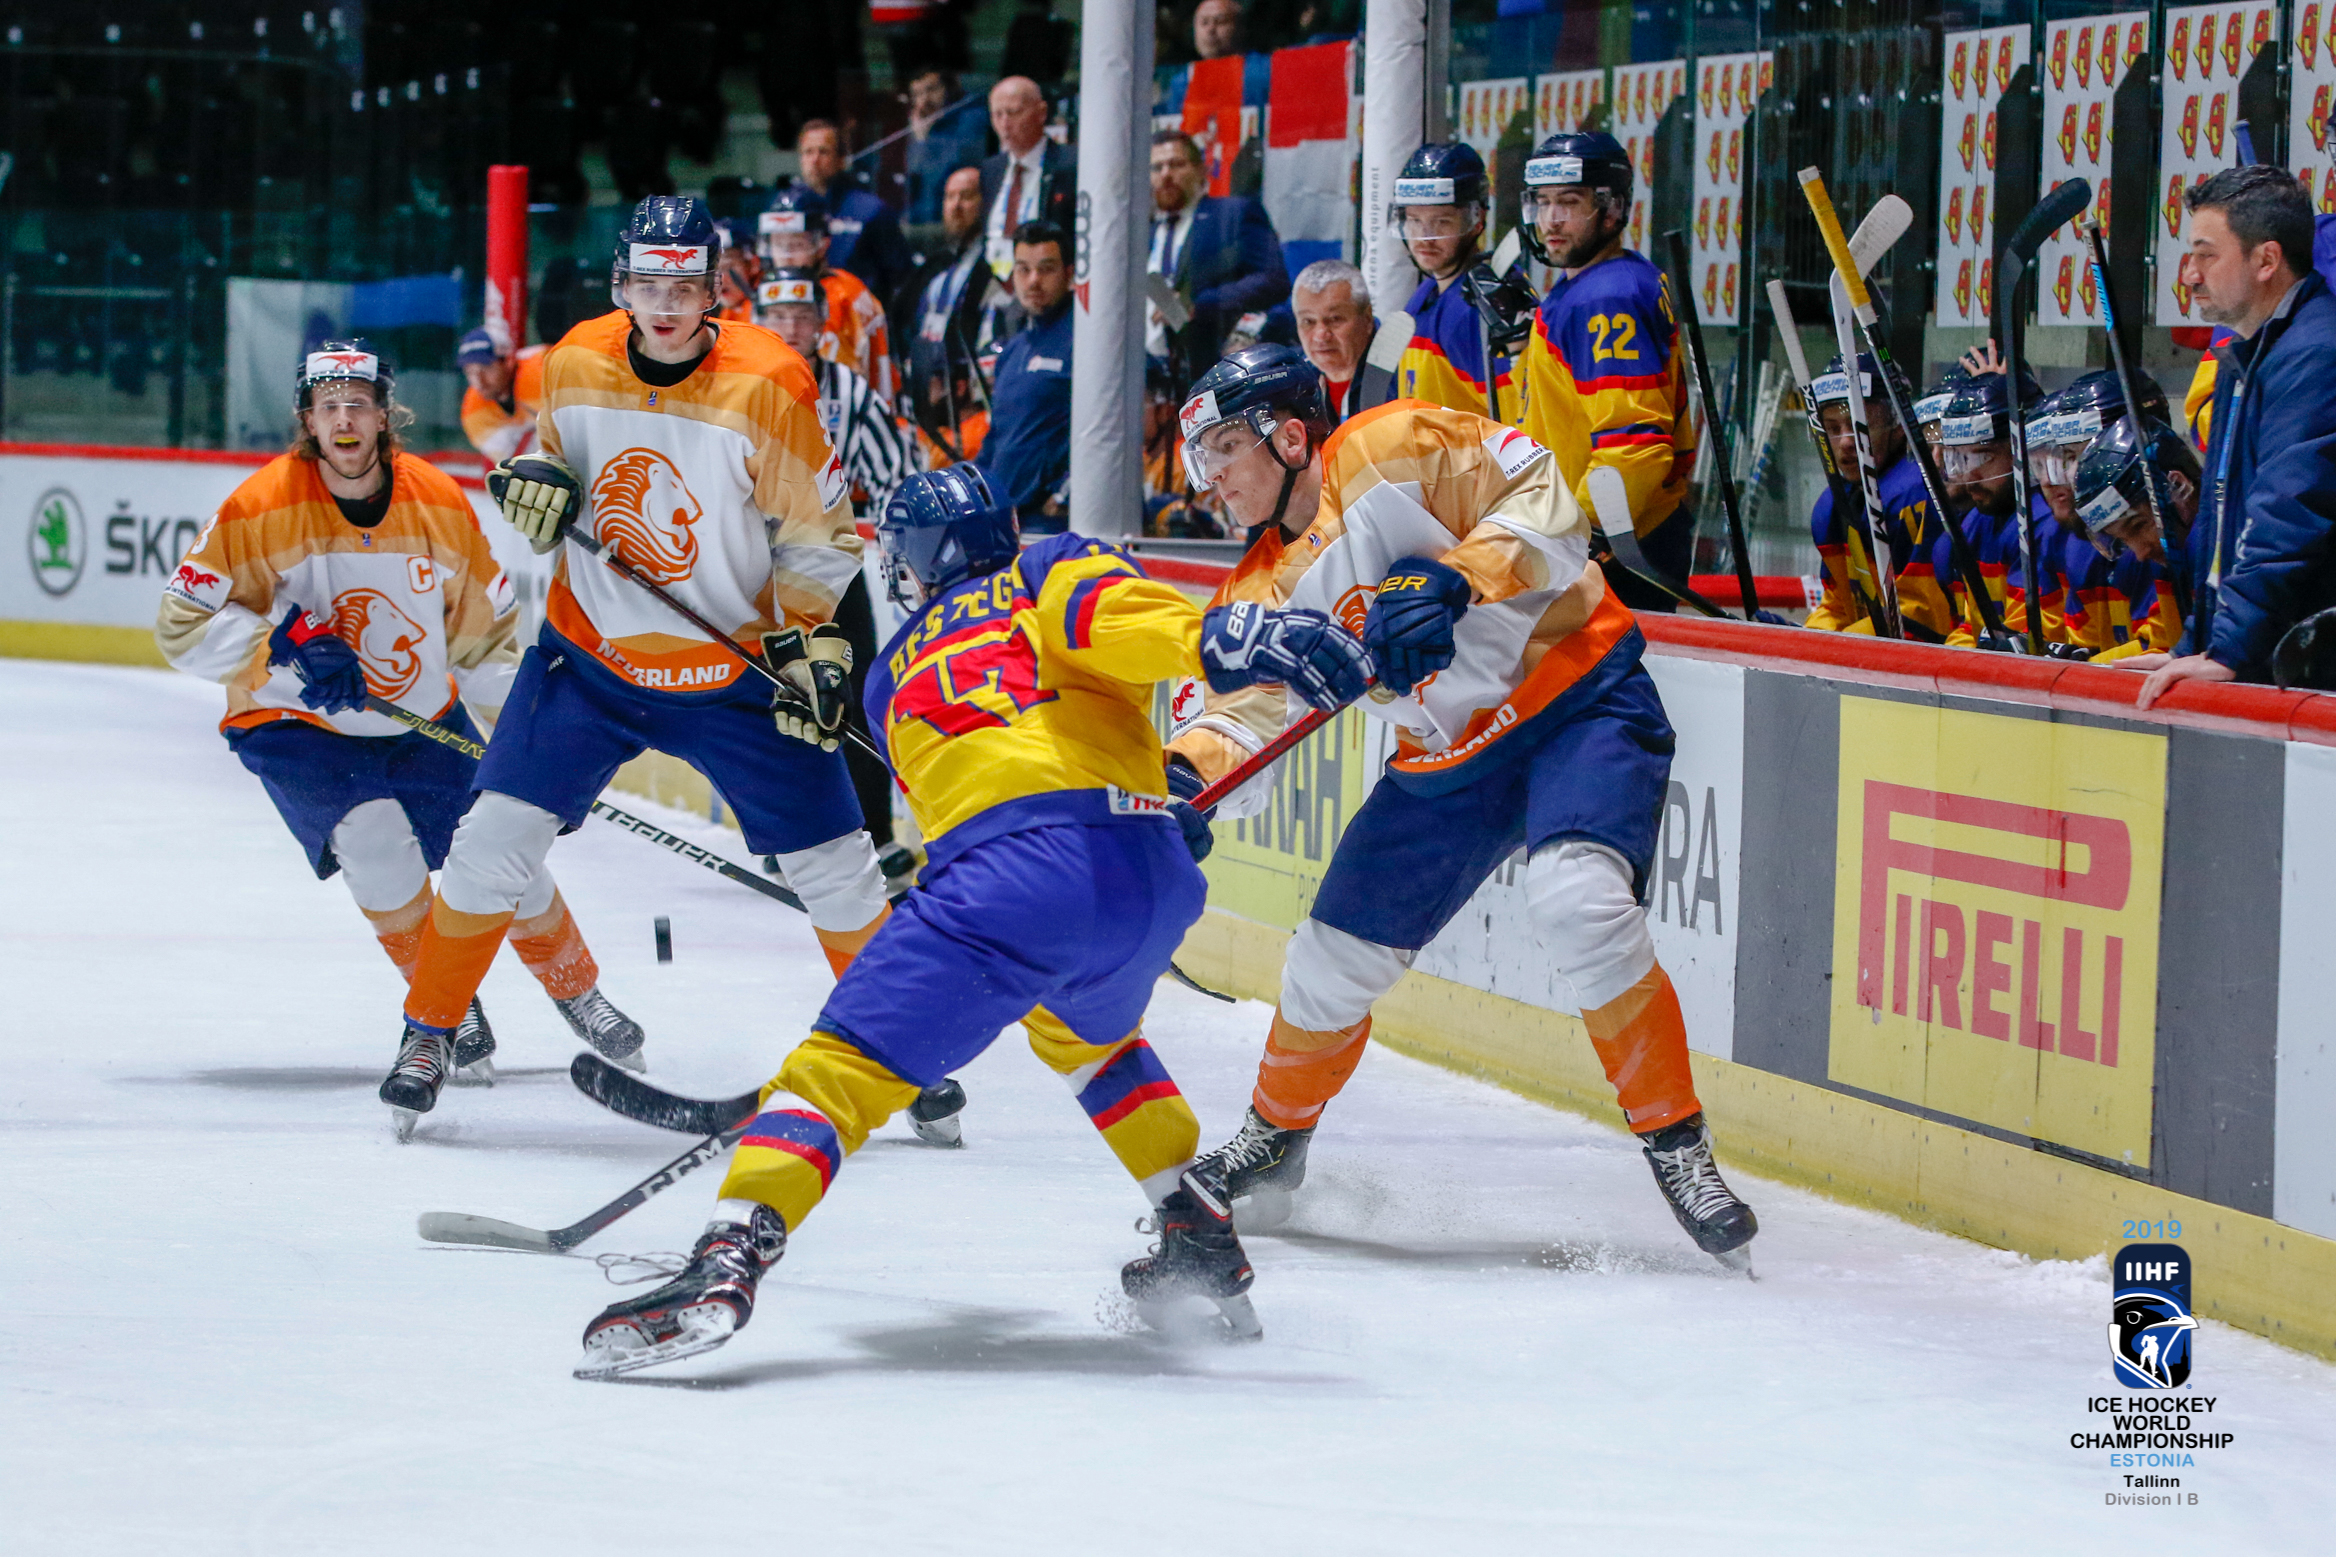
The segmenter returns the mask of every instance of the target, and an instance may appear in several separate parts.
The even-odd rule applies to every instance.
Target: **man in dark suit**
[[[1179,382],[1189,382],[1217,361],[1226,337],[1245,314],[1265,312],[1288,297],[1290,288],[1280,244],[1260,204],[1238,196],[1205,196],[1205,171],[1200,151],[1191,138],[1178,131],[1159,131],[1151,138],[1150,180],[1155,210],[1147,270],[1172,285],[1190,318],[1180,329],[1154,305],[1147,314],[1147,354],[1171,360]]]
[[[1024,76],[1002,79],[989,94],[990,119],[1002,149],[981,163],[985,255],[998,280],[1010,283],[1014,267],[1013,234],[1027,221],[1047,221],[1067,232],[1073,229],[1076,194],[1076,153],[1044,135],[1049,109],[1037,85]]]
[[[955,385],[977,361],[985,364],[995,357],[998,341],[1020,329],[1020,311],[984,261],[981,228],[983,210],[978,169],[967,165],[951,172],[943,185],[941,207],[943,242],[896,298],[892,314],[893,337],[908,366],[904,379],[911,409],[928,433],[958,427],[979,406],[975,396],[957,404]]]

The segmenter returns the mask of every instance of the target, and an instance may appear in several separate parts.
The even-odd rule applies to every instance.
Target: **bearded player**
[[[434,899],[429,873],[443,866],[478,763],[366,706],[374,696],[472,739],[503,703],[517,664],[515,592],[492,555],[465,495],[443,471],[403,449],[397,430],[412,417],[395,399],[392,369],[363,342],[330,342],[304,358],[296,378],[294,446],[235,488],[165,588],[157,616],[156,641],[174,667],[225,684],[229,703],[221,728],[239,760],[259,778],[320,879],[339,873],[395,968],[410,982]],[[639,1048],[640,1030],[597,990],[597,967],[549,873],[538,864],[518,884],[510,942],[579,1038],[603,1047],[617,1033]],[[493,1035],[475,994],[452,1012],[454,1064],[489,1080]]]
[[[928,842],[922,882],[841,979],[807,1037],[762,1090],[689,1266],[666,1287],[607,1308],[586,1328],[580,1377],[605,1377],[719,1347],[750,1319],[758,1284],[872,1130],[1022,1019],[1038,1057],[1058,1074],[1156,1208],[1159,1248],[1123,1268],[1123,1288],[1148,1314],[1186,1294],[1213,1301],[1232,1336],[1259,1333],[1247,1293],[1251,1280],[1222,1182],[1193,1163],[1197,1121],[1140,1030],[1150,990],[1205,902],[1206,823],[1167,795],[1150,709],[1156,682],[1200,673],[1226,691],[1270,679],[1319,707],[1361,695],[1369,668],[1359,644],[1321,613],[1240,606],[1200,613],[1173,586],[1149,580],[1126,554],[1080,535],[1052,535],[1018,555],[1013,509],[992,496],[978,467],[962,465],[904,480],[878,526],[892,596],[910,615],[870,676],[866,706]]]
[[[1632,614],[1612,596],[1588,553],[1588,525],[1554,458],[1525,434],[1474,414],[1399,400],[1354,417],[1332,434],[1318,379],[1291,348],[1260,346],[1228,357],[1200,379],[1181,412],[1191,477],[1274,547],[1290,514],[1314,516],[1271,572],[1237,570],[1271,604],[1359,622],[1379,678],[1364,711],[1394,724],[1399,752],[1341,838],[1312,909],[1288,945],[1282,990],[1244,1128],[1208,1158],[1235,1196],[1280,1199],[1299,1187],[1312,1133],[1362,1056],[1373,1006],[1502,861],[1522,846],[1531,925],[1573,987],[1594,1046],[1672,1211],[1700,1247],[1741,1267],[1757,1221],[1719,1176],[1691,1071],[1677,993],[1657,961],[1639,897],[1653,854],[1674,743]],[[1168,748],[1195,769],[1177,788],[1217,777],[1285,726],[1287,708],[1215,687],[1204,712]],[[1263,808],[1271,780],[1253,781],[1226,803],[1242,815]]]
[[[610,285],[619,310],[576,327],[545,358],[539,452],[498,465],[488,482],[507,519],[541,553],[559,551],[540,640],[526,653],[475,783],[479,794],[455,835],[439,897],[424,930],[397,1063],[380,1092],[405,1125],[434,1106],[445,1077],[448,1037],[512,921],[520,893],[560,833],[578,826],[619,766],[651,747],[683,759],[709,777],[756,852],[776,855],[832,964],[840,969],[873,934],[886,913],[884,889],[840,750],[851,652],[830,616],[861,562],[844,480],[821,428],[815,383],[802,358],[765,330],[710,321],[719,302],[714,225],[697,199],[653,196],[639,203],[617,244]],[[720,645],[568,537],[588,535],[729,635]],[[787,684],[778,700],[738,654],[759,654]]]

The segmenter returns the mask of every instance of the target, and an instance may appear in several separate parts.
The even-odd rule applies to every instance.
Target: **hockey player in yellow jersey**
[[[538,452],[499,465],[487,482],[507,518],[539,552],[559,551],[541,638],[526,654],[476,780],[477,798],[457,831],[408,997],[399,1061],[381,1091],[404,1125],[433,1106],[444,1077],[444,1041],[509,927],[519,889],[562,831],[576,827],[619,766],[649,747],[683,758],[710,778],[756,853],[776,855],[831,961],[841,966],[874,932],[886,912],[883,885],[838,745],[851,655],[830,616],[862,559],[842,472],[825,439],[810,369],[783,341],[754,326],[716,325],[715,231],[701,201],[657,196],[641,202],[618,242],[610,282],[618,311],[575,327],[546,357]],[[721,646],[573,541],[586,534],[730,636]],[[777,702],[736,651],[764,654],[792,689]]]
[[[1515,358],[1532,302],[1529,288],[1505,286],[1481,256],[1491,210],[1490,186],[1481,156],[1464,142],[1426,144],[1410,155],[1394,185],[1390,218],[1422,280],[1406,304],[1413,331],[1393,373],[1392,396],[1416,398],[1517,424],[1523,415],[1523,396],[1515,375]]]
[[[910,615],[868,679],[867,708],[928,842],[929,862],[918,886],[842,978],[812,1029],[762,1091],[688,1268],[661,1290],[608,1307],[585,1331],[582,1376],[605,1377],[723,1344],[750,1317],[757,1283],[871,1132],[935,1080],[982,1052],[1006,1024],[1022,1018],[1039,1058],[1058,1073],[1155,1208],[1160,1246],[1122,1271],[1123,1287],[1146,1313],[1187,1294],[1215,1302],[1231,1335],[1255,1336],[1249,1273],[1221,1183],[1192,1165],[1198,1124],[1140,1030],[1151,987],[1203,905],[1208,829],[1191,807],[1168,797],[1150,709],[1156,682],[1196,674],[1226,692],[1267,679],[1322,707],[1360,695],[1369,671],[1361,647],[1323,614],[1240,605],[1204,614],[1116,549],[1074,534],[1051,536],[1017,556],[1013,511],[991,495],[977,467],[962,465],[904,480],[878,526],[893,596]]]
[[[1683,505],[1698,444],[1687,412],[1686,365],[1667,279],[1651,261],[1622,245],[1633,207],[1634,174],[1628,154],[1609,134],[1566,132],[1546,138],[1524,167],[1526,246],[1561,273],[1538,308],[1524,353],[1525,430],[1552,453],[1584,512],[1593,513],[1587,482],[1592,469],[1610,466],[1622,475],[1638,547],[1649,563],[1672,580],[1685,581],[1694,570],[1693,513]],[[1613,583],[1626,605],[1671,610],[1672,597],[1628,579]]]
[[[515,595],[454,480],[402,447],[397,429],[412,418],[395,400],[392,369],[360,340],[328,343],[304,357],[296,380],[294,445],[231,492],[165,588],[157,614],[156,641],[174,667],[226,685],[225,734],[240,761],[260,779],[320,879],[339,873],[399,974],[410,981],[434,898],[429,873],[443,865],[478,764],[366,706],[375,697],[467,736],[502,706],[517,664]],[[551,877],[540,865],[520,884],[511,944],[583,1040],[622,1032],[637,1049],[641,1032],[597,990],[597,967]],[[492,1033],[475,995],[455,1014],[454,1062],[484,1080],[491,1074]]]
[[[1398,752],[1342,835],[1308,916],[1289,943],[1281,993],[1244,1129],[1210,1156],[1236,1196],[1284,1198],[1302,1182],[1306,1149],[1324,1111],[1363,1057],[1372,1007],[1498,865],[1521,847],[1533,929],[1574,988],[1592,1041],[1673,1212],[1702,1249],[1736,1263],[1758,1224],[1719,1176],[1692,1079],[1680,1002],[1655,956],[1639,895],[1652,860],[1674,743],[1633,616],[1611,595],[1588,551],[1589,524],[1554,459],[1524,433],[1472,414],[1399,400],[1353,417],[1331,434],[1318,380],[1290,348],[1261,346],[1229,356],[1198,381],[1182,415],[1195,489],[1213,486],[1237,520],[1257,524],[1278,511],[1313,511],[1311,526],[1285,550],[1271,586],[1274,606],[1324,611],[1359,628],[1379,677],[1364,712],[1393,724]],[[1239,722],[1245,748],[1279,733],[1291,711],[1213,691],[1203,710],[1170,746],[1197,763],[1223,761],[1192,735]],[[1226,800],[1232,814],[1254,814],[1271,792],[1262,777]]]

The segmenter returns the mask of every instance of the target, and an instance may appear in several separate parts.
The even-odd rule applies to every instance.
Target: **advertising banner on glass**
[[[1536,81],[1533,137],[1536,144],[1552,134],[1588,128],[1592,112],[1605,102],[1605,72],[1602,68],[1541,75]]]
[[[2087,178],[2095,189],[2094,210],[2105,227],[2109,221],[2113,191],[2110,182],[2114,97],[2130,70],[2147,67],[2149,15],[2144,11],[2049,24],[2044,47],[2042,189],[2047,192],[2072,178]],[[2097,325],[2101,318],[2096,283],[2090,270],[2088,249],[2071,222],[2057,231],[2038,252],[2038,323],[2046,325]],[[2126,192],[2141,199],[2142,189]]]
[[[1942,49],[1942,130],[1936,316],[1940,326],[1985,326],[1992,316],[1995,225],[1993,203],[2001,102],[2016,72],[2029,61],[2030,30],[2023,25],[1946,33]]]
[[[2238,6],[2192,6],[2167,9],[2162,54],[2161,115],[2156,222],[2157,279],[2153,323],[2171,326],[2198,324],[2189,290],[2180,280],[2179,260],[2185,244],[2184,189],[2238,160],[2235,135],[2239,82],[2258,51],[2271,45],[2277,29],[2274,8],[2269,3]]]
[[[2288,135],[2288,166],[2295,171],[2321,214],[2336,214],[2336,190],[2331,180],[2332,156],[2328,125],[2336,92],[2336,48],[2329,33],[2336,28],[2336,4],[2328,0],[2307,0],[2296,9],[2290,46],[2290,89]]]
[[[1460,87],[1459,139],[1474,147],[1489,166],[1502,136],[1517,113],[1530,108],[1532,101],[1528,78],[1520,77],[1462,83]]]
[[[1706,325],[1732,325],[1737,321],[1743,225],[1744,155],[1750,117],[1758,95],[1773,80],[1773,54],[1763,52],[1708,56],[1699,62],[1695,97],[1696,151],[1694,171],[1691,281],[1700,318]]]

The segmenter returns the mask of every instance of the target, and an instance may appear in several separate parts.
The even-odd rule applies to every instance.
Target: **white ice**
[[[1118,1265],[1142,1251],[1138,1197],[1055,1078],[1011,1034],[967,1070],[966,1151],[920,1149],[896,1123],[851,1162],[764,1288],[752,1325],[722,1351],[613,1386],[571,1380],[582,1324],[615,1295],[590,1255],[688,1248],[714,1196],[709,1169],[565,1258],[438,1248],[414,1236],[417,1212],[460,1209],[547,1227],[575,1219],[687,1144],[599,1112],[565,1081],[572,1042],[538,989],[506,958],[487,983],[503,1083],[448,1093],[412,1144],[397,1146],[373,1089],[394,1051],[400,987],[337,882],[315,882],[263,795],[214,732],[218,689],[157,672],[0,661],[0,813],[12,818],[0,876],[8,1041],[0,1110],[0,1551],[169,1553],[1122,1552],[2078,1553],[2207,1540],[2217,1552],[2327,1551],[2336,1368],[2214,1323],[2199,1341],[2198,1390],[2237,1442],[2176,1473],[2197,1506],[2108,1507],[2125,1474],[2068,1442],[2109,1382],[2104,1265],[2037,1263],[1753,1179],[1760,1283],[1732,1279],[1685,1243],[1623,1134],[1379,1050],[1329,1115],[1294,1232],[1252,1239],[1261,1345],[1171,1344],[1115,1318]],[[725,1094],[762,1080],[814,1013],[829,979],[802,918],[597,821],[552,856],[617,1002],[646,1022],[654,1079]],[[1149,1030],[1215,1140],[1237,1123],[1266,1019],[1162,984]],[[651,917],[672,917],[675,961],[654,962]]]

